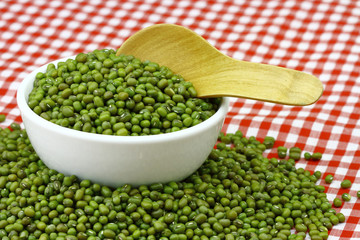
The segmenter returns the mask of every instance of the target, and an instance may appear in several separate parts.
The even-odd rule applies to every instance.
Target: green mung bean
[[[337,198],[336,197],[333,201],[333,205],[336,207],[341,207],[342,206],[342,202],[341,199]]]
[[[320,160],[322,157],[322,153],[318,152],[315,152],[317,153],[313,153],[311,156],[311,159],[316,160]]]
[[[346,179],[342,181],[341,184],[341,188],[342,188],[346,189],[351,187],[352,183],[350,180]]]
[[[289,150],[289,157],[295,160],[299,160],[301,156],[301,149],[298,147],[291,147]]]
[[[279,158],[285,158],[287,154],[287,150],[288,150],[287,148],[283,146],[279,146],[277,149],[278,154]]]
[[[348,193],[343,193],[342,196],[342,200],[345,201],[350,201],[351,199],[351,195]]]
[[[267,135],[264,139],[263,143],[266,147],[267,149],[271,149],[274,145],[275,140],[274,137],[268,136]]]
[[[325,182],[329,184],[332,183],[334,177],[332,176],[334,175],[328,174],[325,178]]]
[[[311,158],[311,154],[308,152],[306,152],[304,153],[304,157],[306,160],[310,160]]]

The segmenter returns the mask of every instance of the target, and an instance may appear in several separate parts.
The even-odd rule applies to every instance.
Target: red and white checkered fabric
[[[347,222],[335,226],[330,233],[329,239],[360,239],[360,199],[356,198],[356,193],[360,188],[360,11],[360,1],[352,0],[236,0],[232,1],[218,0],[197,1],[187,0],[146,1],[130,0],[109,1],[95,0],[74,0],[70,1],[52,0],[0,0],[0,114],[7,114],[7,120],[0,125],[6,128],[12,121],[21,122],[20,113],[16,103],[16,91],[23,78],[34,69],[50,61],[101,48],[118,48],[126,38],[142,28],[158,23],[175,23],[189,28],[201,35],[222,52],[237,59],[270,64],[301,70],[317,76],[324,84],[324,92],[320,100],[311,106],[301,107],[286,106],[243,99],[232,99],[230,109],[222,131],[233,132],[239,129],[247,136],[256,136],[261,139],[268,135],[275,137],[277,141],[275,147],[282,145],[287,147],[298,146],[308,152],[323,152],[323,158],[320,162],[301,160],[296,165],[312,171],[319,170],[324,173],[320,184],[325,185],[330,200],[340,196],[345,190],[340,189],[340,182],[346,178],[354,182],[349,192],[354,197],[339,209],[347,218]],[[331,185],[325,184],[323,179],[326,174],[332,174],[336,177]],[[275,153],[274,149],[269,156]]]

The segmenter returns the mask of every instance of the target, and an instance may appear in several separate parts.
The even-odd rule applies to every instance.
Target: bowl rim
[[[20,84],[19,88],[18,88],[16,97],[18,106],[22,116],[24,115],[38,124],[54,133],[62,135],[67,135],[80,140],[115,143],[138,143],[147,144],[157,142],[172,141],[181,138],[192,136],[202,132],[210,126],[214,125],[219,121],[226,117],[229,105],[229,97],[222,97],[221,103],[217,111],[209,119],[194,126],[174,132],[155,135],[135,136],[125,136],[107,135],[85,132],[64,127],[63,127],[44,119],[38,115],[29,107],[27,102],[28,96],[27,90],[32,87],[35,77],[38,72],[46,72],[46,67],[50,64],[56,64],[59,62],[65,62],[68,58],[74,59],[76,55],[49,62],[37,68],[27,75]]]

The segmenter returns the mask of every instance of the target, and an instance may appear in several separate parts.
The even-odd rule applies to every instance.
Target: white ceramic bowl
[[[116,187],[125,184],[131,184],[135,186],[159,182],[163,183],[171,181],[176,181],[184,179],[198,169],[205,160],[216,142],[219,133],[228,110],[229,98],[223,98],[219,110],[209,119],[195,126],[176,132],[158,135],[142,136],[112,136],[83,132],[59,126],[40,117],[31,110],[27,103],[28,96],[32,89],[35,77],[38,72],[45,72],[47,64],[31,72],[22,82],[17,93],[17,101],[25,127],[32,145],[43,162],[49,167],[67,175],[75,175],[82,179],[88,179],[94,182]],[[68,58],[51,62],[55,64]]]

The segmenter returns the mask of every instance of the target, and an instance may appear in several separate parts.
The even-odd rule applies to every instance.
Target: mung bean
[[[342,200],[347,202],[351,200],[351,195],[348,193],[343,193],[342,196]]]
[[[342,188],[346,189],[351,187],[352,183],[350,180],[346,179],[342,181],[341,184],[341,188]]]
[[[325,182],[329,184],[332,183],[334,177],[332,176],[334,175],[328,174],[325,178]]]
[[[341,199],[337,198],[336,197],[333,201],[333,205],[336,207],[341,207],[342,206],[342,202]]]

